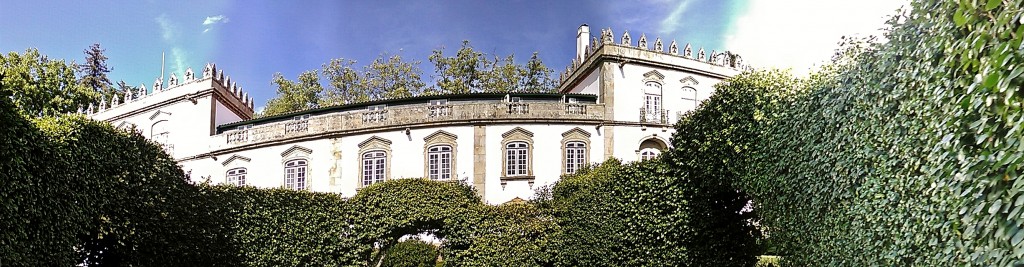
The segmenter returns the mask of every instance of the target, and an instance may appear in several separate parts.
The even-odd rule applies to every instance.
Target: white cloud
[[[171,51],[171,57],[173,66],[172,67],[173,71],[177,73],[183,73],[187,67],[187,58],[186,60],[187,53],[182,49],[178,47],[173,47]]]
[[[203,32],[201,33],[206,33],[210,31],[214,26],[216,24],[221,24],[230,22],[229,18],[223,15],[218,15],[216,16],[209,16],[205,18],[202,24],[204,28]]]
[[[683,14],[690,9],[689,8],[692,1],[688,0],[684,0],[677,3],[676,2],[676,6],[670,14],[666,18],[661,21],[660,26],[660,33],[667,35],[671,34],[677,29],[682,27],[679,25],[679,21]]]
[[[218,23],[227,23],[230,21],[229,20],[226,16],[222,15],[218,15],[216,16],[212,16],[206,17],[202,25],[210,25]]]
[[[157,22],[161,29],[162,34],[162,38],[166,41],[171,41],[177,38],[177,27],[168,19],[166,14],[162,14],[154,19]]]
[[[742,56],[746,62],[758,67],[792,68],[797,75],[805,75],[814,67],[830,60],[842,36],[858,36],[865,37],[870,35],[881,36],[886,17],[896,14],[895,10],[900,7],[909,8],[906,0],[863,0],[859,1],[837,0],[751,0],[745,14],[739,14],[726,38],[726,48]]]

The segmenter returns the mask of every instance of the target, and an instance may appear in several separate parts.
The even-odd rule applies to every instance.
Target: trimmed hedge
[[[781,263],[787,266],[864,265],[903,266],[934,266],[957,265],[1008,266],[1024,264],[1024,184],[1021,173],[1024,162],[1024,103],[1024,77],[1022,1],[913,1],[913,11],[893,18],[886,44],[851,40],[840,51],[833,66],[813,76],[778,105],[766,105],[750,162],[739,186],[753,195],[767,233],[783,255]],[[759,86],[767,90],[783,89],[769,82]]]

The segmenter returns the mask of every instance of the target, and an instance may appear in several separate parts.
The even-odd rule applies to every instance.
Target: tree
[[[547,67],[540,59],[537,52],[534,52],[527,64],[523,75],[521,85],[522,90],[528,92],[556,92],[558,84],[552,77],[553,70]]]
[[[444,48],[435,49],[429,57],[429,61],[435,65],[435,74],[434,78],[437,82],[432,92],[443,94],[453,94],[475,92],[480,91],[480,82],[482,78],[484,67],[487,66],[487,60],[483,53],[475,51],[468,40],[464,40],[461,47],[456,53],[455,57],[444,57],[443,52]]]
[[[75,75],[76,65],[62,60],[52,60],[41,54],[35,49],[28,49],[22,55],[12,51],[5,56],[0,53],[0,71],[3,75],[0,81],[5,89],[10,91],[14,104],[26,114],[37,117],[76,112],[79,108],[83,109],[98,98],[98,94],[80,85],[76,80]]]
[[[483,72],[481,76],[481,89],[486,92],[512,92],[523,91],[520,85],[526,71],[521,65],[517,65],[514,61],[514,55],[510,55],[503,59],[495,57],[494,61],[490,62],[489,70]]]
[[[400,55],[389,55],[383,52],[378,58],[365,67],[364,77],[366,85],[369,87],[369,96],[371,100],[384,99],[390,99],[408,97],[420,94],[425,84],[421,80],[421,71],[419,67],[420,61],[414,61],[408,62],[404,61]]]
[[[369,100],[369,89],[364,78],[363,73],[353,67],[356,61],[342,58],[333,59],[328,63],[323,64],[321,73],[326,77],[328,85],[320,99],[320,106],[324,106],[346,104],[367,101]]]
[[[108,99],[119,96],[123,93],[116,88],[112,87],[112,83],[106,75],[112,70],[106,64],[107,57],[103,54],[106,50],[101,48],[99,44],[95,43],[87,49],[83,51],[86,55],[85,63],[77,66],[82,75],[80,80],[81,84],[87,88],[99,93],[104,99]]]
[[[320,99],[320,95],[323,90],[319,80],[318,72],[315,70],[309,70],[300,74],[297,82],[289,80],[280,73],[275,73],[272,81],[277,87],[277,96],[269,100],[261,116],[268,116],[299,111],[319,107]]]

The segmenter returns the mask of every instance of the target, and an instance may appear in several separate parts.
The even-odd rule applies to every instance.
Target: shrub
[[[437,265],[438,253],[437,247],[427,242],[414,238],[399,242],[385,252],[384,259],[381,266],[388,267],[433,267]]]

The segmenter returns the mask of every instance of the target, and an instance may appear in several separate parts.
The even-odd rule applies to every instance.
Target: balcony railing
[[[330,132],[360,130],[414,124],[419,124],[468,121],[512,119],[554,119],[577,120],[604,120],[604,106],[597,104],[573,104],[554,102],[511,103],[501,102],[485,102],[483,103],[467,103],[440,105],[414,105],[388,108],[384,110],[342,112],[315,116],[299,121],[286,121],[253,126],[252,128],[225,132],[219,135],[223,143],[214,146],[232,146],[269,141]]]
[[[450,105],[431,105],[427,108],[428,110],[428,117],[430,118],[434,118],[447,117],[451,115],[452,106]]]
[[[308,119],[304,119],[302,120],[287,122],[285,124],[285,132],[288,133],[304,133],[308,131],[308,127],[309,123]]]
[[[668,120],[667,111],[663,109],[654,109],[640,108],[640,122],[655,123],[664,124],[668,124]]]

